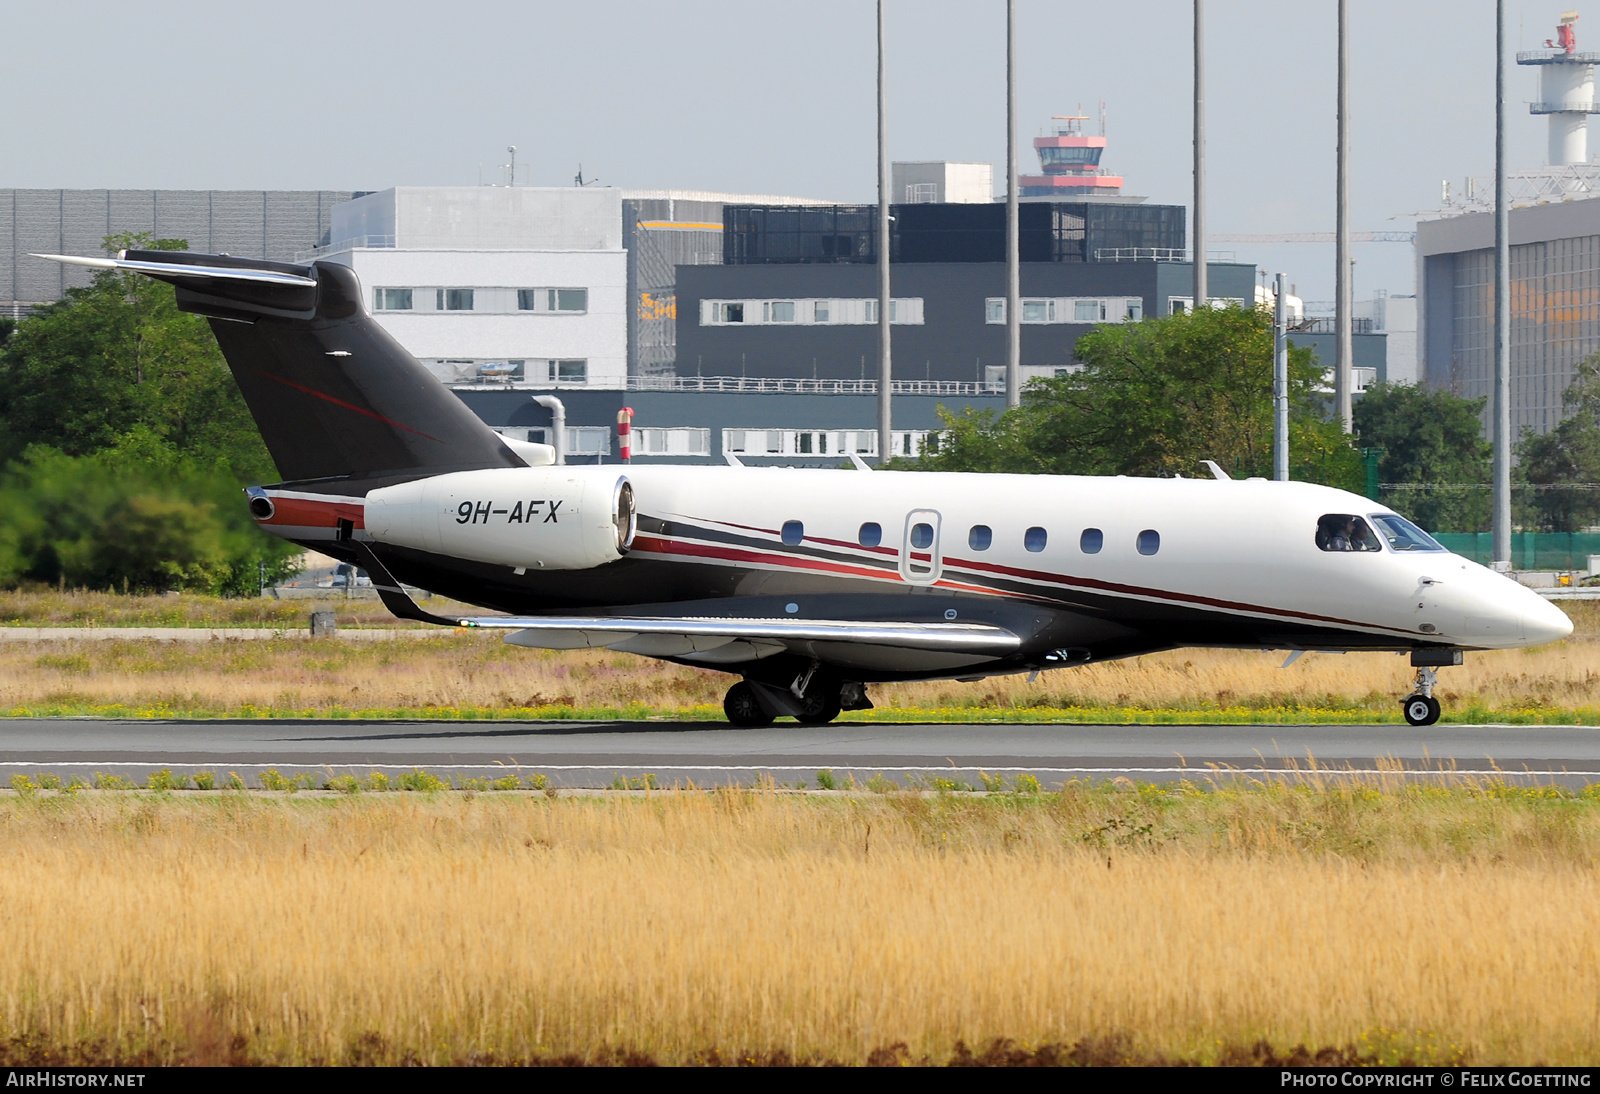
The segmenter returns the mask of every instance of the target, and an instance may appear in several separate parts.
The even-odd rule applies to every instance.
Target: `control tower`
[[[1531,114],[1549,116],[1548,161],[1551,166],[1568,166],[1587,163],[1587,116],[1600,111],[1595,101],[1593,66],[1600,62],[1600,53],[1577,51],[1574,25],[1579,17],[1576,11],[1561,13],[1555,41],[1546,40],[1544,50],[1518,52],[1516,64],[1541,66],[1539,102],[1530,104]]]
[[[1106,144],[1103,115],[1100,136],[1084,135],[1083,125],[1088,115],[1054,116],[1054,135],[1034,138],[1033,145],[1040,159],[1042,175],[1018,177],[1020,198],[1052,198],[1058,200],[1081,200],[1120,194],[1124,179],[1098,166]]]

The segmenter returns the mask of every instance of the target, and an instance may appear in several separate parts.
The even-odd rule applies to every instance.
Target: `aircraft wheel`
[[[842,701],[838,689],[819,682],[809,690],[800,703],[801,711],[796,717],[801,724],[818,725],[829,723],[839,715],[842,709]]]
[[[1441,716],[1442,708],[1437,699],[1420,694],[1415,694],[1402,701],[1403,716],[1409,725],[1416,726],[1425,726],[1435,724]]]
[[[724,702],[724,710],[729,722],[736,726],[745,727],[757,727],[770,724],[774,719],[761,705],[754,689],[746,682],[742,681],[733,685],[727,692]]]

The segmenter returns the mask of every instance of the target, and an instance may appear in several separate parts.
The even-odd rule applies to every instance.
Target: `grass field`
[[[495,634],[439,631],[437,638],[355,643],[303,636],[306,601],[292,606],[294,631],[278,639],[206,643],[100,640],[0,643],[0,714],[20,715],[199,716],[392,716],[446,718],[666,717],[719,719],[729,676],[606,651],[549,652],[505,646]],[[1282,652],[1184,650],[1045,673],[1032,683],[1020,675],[969,683],[947,682],[875,686],[870,690],[878,710],[847,715],[850,720],[987,720],[1234,722],[1399,721],[1398,699],[1406,693],[1414,670],[1396,654],[1308,654],[1284,670]],[[1466,665],[1439,672],[1446,721],[1600,723],[1600,603],[1574,602],[1566,606],[1578,629],[1565,643],[1531,650],[1468,654]],[[170,603],[178,625],[290,624],[283,602],[40,594],[0,594],[0,625],[57,625],[87,621],[153,625]],[[378,606],[357,602],[343,625],[395,625]]]
[[[395,1063],[604,1061],[899,1061],[1190,1062],[1497,1063],[1595,1064],[1600,1057],[1600,943],[1587,914],[1600,898],[1600,798],[1548,790],[1309,785],[1216,791],[1068,787],[1058,794],[833,795],[731,790],[590,796],[491,794],[35,793],[0,795],[0,887],[6,944],[0,948],[0,1062]]]

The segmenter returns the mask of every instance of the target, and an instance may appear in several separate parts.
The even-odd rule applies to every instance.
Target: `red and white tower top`
[[[1100,167],[1100,158],[1107,144],[1102,116],[1101,135],[1093,136],[1084,133],[1084,124],[1089,116],[1081,114],[1056,117],[1053,135],[1034,138],[1033,145],[1040,159],[1041,175],[1019,177],[1019,196],[1027,198],[1052,197],[1068,200],[1076,197],[1120,194],[1124,179]]]
[[[1600,111],[1595,97],[1594,65],[1600,62],[1600,53],[1577,51],[1575,27],[1578,16],[1576,10],[1561,13],[1554,40],[1546,40],[1544,49],[1519,52],[1516,57],[1517,64],[1540,66],[1540,100],[1530,104],[1530,113],[1548,116],[1549,129],[1548,158],[1551,166],[1569,166],[1587,163],[1587,117]]]

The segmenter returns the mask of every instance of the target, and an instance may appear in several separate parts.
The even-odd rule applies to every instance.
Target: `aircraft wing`
[[[425,611],[414,602],[367,544],[351,541],[387,609],[399,617],[454,627],[513,631],[505,640],[513,644],[550,649],[607,648],[649,656],[679,657],[708,664],[754,661],[787,650],[811,654],[817,645],[878,648],[882,656],[868,656],[869,661],[896,660],[895,651],[931,656],[956,664],[1007,656],[1021,647],[1021,637],[1004,628],[978,623],[823,620],[780,618],[621,616],[446,617]]]

